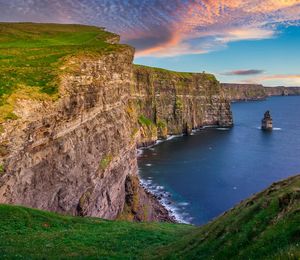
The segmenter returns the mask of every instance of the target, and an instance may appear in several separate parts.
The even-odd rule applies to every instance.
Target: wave
[[[141,157],[143,155],[144,151],[144,149],[137,149],[137,150],[136,154],[137,152],[137,157]]]
[[[282,128],[275,127],[274,126],[273,131],[282,131]],[[261,130],[263,129],[259,126],[260,127],[256,127],[256,129]]]
[[[190,204],[187,202],[181,202],[177,204],[180,206],[188,206]]]
[[[155,196],[164,207],[168,210],[170,214],[177,222],[186,224],[190,224],[193,219],[187,212],[184,212],[185,207],[189,205],[189,203],[187,202],[181,202],[177,203],[173,200],[170,192],[166,191],[164,186],[158,185],[154,183],[152,179],[149,179],[150,177],[146,180],[140,177],[140,182],[142,187]]]
[[[229,131],[231,129],[229,128],[216,128],[217,130],[222,131]]]
[[[171,135],[167,137],[166,141],[167,141],[171,140],[175,138],[181,137],[184,135],[182,134],[178,135]]]

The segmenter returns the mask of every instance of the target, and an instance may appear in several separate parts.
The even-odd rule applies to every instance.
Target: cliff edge
[[[150,194],[141,187],[137,175],[138,171],[136,153],[137,144],[146,145],[170,134],[188,133],[194,128],[209,124],[213,125],[232,126],[230,106],[214,76],[203,74],[183,74],[132,65],[134,52],[133,48],[118,43],[119,37],[100,28],[76,25],[59,25],[20,23],[15,24],[1,23],[0,48],[0,69],[6,78],[0,81],[0,119],[1,125],[0,148],[0,203],[16,204],[73,215],[101,217],[108,219],[173,221],[167,210]]]
[[[165,138],[170,135],[190,134],[193,130],[198,129],[204,126],[210,126],[231,127],[233,124],[232,115],[229,101],[227,100],[221,87],[214,75],[203,73],[187,73],[170,71],[162,69],[135,65],[133,70],[132,97],[132,101],[138,116],[138,121],[141,127],[141,133],[139,141],[139,146],[144,146],[153,143],[159,138]]]

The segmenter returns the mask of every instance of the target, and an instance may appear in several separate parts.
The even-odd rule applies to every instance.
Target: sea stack
[[[272,118],[270,114],[270,111],[266,111],[264,115],[264,117],[262,121],[262,125],[261,129],[264,130],[265,130],[269,131],[273,129],[273,123]]]

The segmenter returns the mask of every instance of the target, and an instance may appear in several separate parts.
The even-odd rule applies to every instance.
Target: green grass
[[[112,155],[108,154],[110,155],[103,156],[105,157],[101,159],[99,165],[102,170],[106,170],[106,169],[109,165],[111,162],[113,158]]]
[[[143,115],[141,115],[140,117],[139,115],[138,121],[140,125],[150,127],[152,125],[154,125],[154,122],[150,119]]]
[[[247,200],[217,219],[193,232],[175,243],[160,249],[155,257],[163,258],[186,259],[193,259],[197,258],[204,259],[274,259],[278,258],[285,259],[300,259],[300,176],[298,176],[273,185],[265,191]]]
[[[166,74],[173,75],[180,77],[187,78],[191,78],[194,73],[186,72],[181,72],[168,70],[160,68],[147,66],[141,65],[136,65],[138,64],[134,65],[136,69],[141,70],[149,71],[153,72]]]
[[[252,197],[213,221],[202,227],[196,227],[188,225],[161,223],[135,223],[120,221],[108,221],[95,218],[84,218],[64,216],[52,213],[15,206],[0,205],[0,252],[1,258],[48,259],[67,258],[136,259],[300,259],[300,175],[275,184],[263,192]]]
[[[160,68],[147,66],[135,64],[134,66],[136,70],[154,72],[162,74],[164,74],[168,77],[169,76],[176,76],[180,78],[187,79],[191,79],[193,75],[202,75],[206,80],[215,82],[216,81],[217,81],[214,75],[213,74],[205,73],[206,72],[201,73],[183,72],[174,71]]]
[[[13,111],[14,103],[18,96],[42,99],[50,98],[54,99],[58,98],[59,75],[65,72],[61,68],[68,57],[75,55],[96,55],[115,51],[122,48],[122,45],[115,45],[107,43],[107,41],[117,36],[100,28],[88,26],[76,25],[43,24],[23,23],[0,23],[0,122],[6,119],[17,119],[6,116]]]
[[[8,258],[33,258],[38,259],[45,258],[52,259],[76,257],[78,258],[125,259],[138,259],[146,250],[151,255],[153,251],[157,246],[170,243],[174,241],[180,236],[195,228],[191,226],[153,223],[134,223],[118,221],[109,221],[93,218],[86,218],[62,216],[52,213],[19,207],[0,205],[0,253],[1,259]]]

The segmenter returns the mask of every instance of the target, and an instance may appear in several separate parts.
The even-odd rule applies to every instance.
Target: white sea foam
[[[275,127],[274,126],[273,131],[282,131],[282,128],[279,128]],[[263,129],[260,127],[256,127],[256,129],[261,130]]]
[[[217,128],[219,126],[217,125],[209,125],[207,126],[203,126],[203,129],[212,128]]]
[[[169,135],[165,141],[169,141],[176,138],[181,137],[184,135],[182,134],[178,135]]]
[[[180,223],[184,223],[189,224],[191,219],[190,215],[186,212],[183,212],[183,206],[187,206],[188,204],[187,202],[183,202],[179,203],[178,204],[171,200],[169,192],[164,191],[165,187],[163,186],[154,184],[152,180],[150,179],[145,180],[145,179],[140,178],[140,182],[142,187],[143,187],[152,194],[156,196],[161,198],[160,203],[170,212],[170,216],[174,217],[175,220]]]
[[[161,143],[165,141],[163,140],[157,140],[155,144],[156,145],[160,144]]]
[[[217,130],[222,131],[229,131],[231,129],[229,128],[217,128]]]
[[[190,204],[187,202],[181,202],[177,204],[180,206],[188,206]]]
[[[174,217],[175,220],[180,223],[190,224],[192,219],[189,213],[183,211],[184,208],[190,204],[186,202],[183,202],[177,203],[172,200],[171,195],[169,192],[165,191],[165,187],[157,184],[153,183],[152,177],[148,177],[148,179],[144,179],[140,177],[140,182],[142,187],[155,196],[159,197],[160,199],[160,203],[170,212],[170,216]],[[168,139],[162,140],[157,140],[155,144],[151,146],[139,149],[138,152],[138,156],[142,155],[145,149],[150,149],[148,150],[154,151],[155,150],[155,146],[162,143],[162,142],[169,141],[175,138],[181,137],[184,135],[182,134],[180,135],[171,135],[166,138]],[[192,132],[193,134],[197,132],[202,130],[203,128],[201,129],[197,129]],[[150,167],[153,165],[151,164],[145,164],[145,166]],[[157,155],[154,152],[153,155]]]
[[[141,157],[143,154],[144,150],[142,149],[137,149],[137,157]]]

